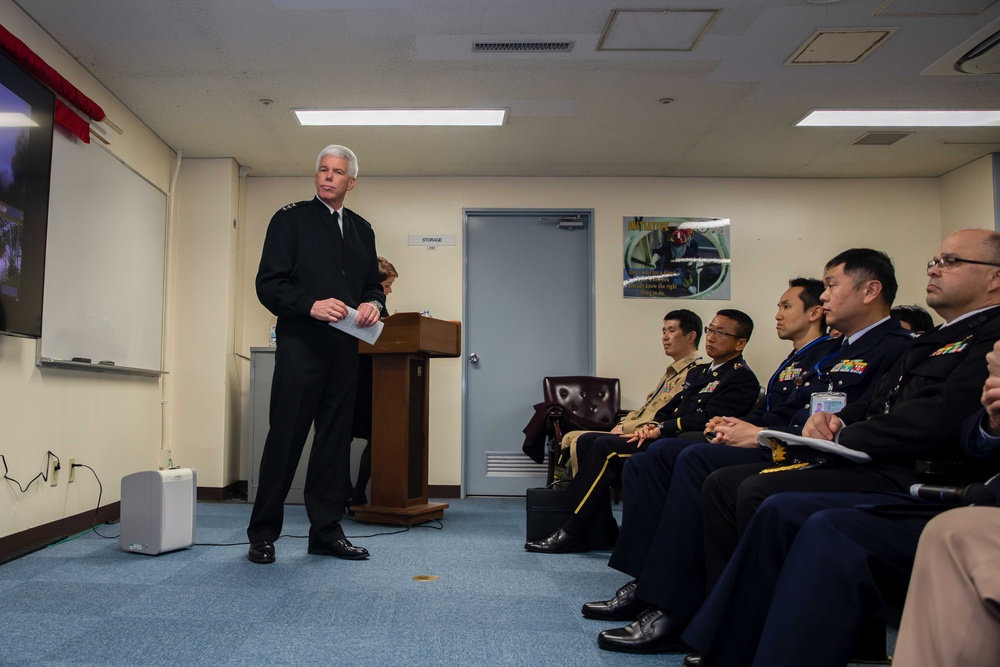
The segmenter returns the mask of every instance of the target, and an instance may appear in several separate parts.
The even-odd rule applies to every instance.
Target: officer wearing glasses
[[[525,550],[540,553],[561,553],[590,550],[586,537],[587,527],[600,510],[609,503],[607,489],[617,479],[625,460],[662,435],[672,435],[687,431],[702,431],[710,419],[717,416],[748,413],[758,398],[760,387],[757,377],[744,361],[742,353],[753,331],[753,320],[740,310],[722,309],[704,329],[706,337],[705,351],[712,361],[689,370],[684,389],[655,414],[655,423],[641,427],[629,436],[612,435],[596,439],[585,459],[580,459],[580,468],[569,488],[573,514],[563,527],[544,540],[526,543]]]

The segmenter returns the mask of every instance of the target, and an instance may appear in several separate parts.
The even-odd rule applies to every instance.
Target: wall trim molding
[[[447,498],[456,499],[461,498],[461,485],[428,485],[428,496],[434,498]]]
[[[197,501],[220,502],[231,501],[237,499],[246,500],[246,481],[236,481],[224,487],[209,487],[197,486]]]
[[[0,565],[7,562],[41,549],[74,535],[85,532],[93,527],[95,520],[95,512],[90,510],[81,513],[38,526],[0,538]],[[96,524],[120,520],[120,501],[99,508],[96,514]]]

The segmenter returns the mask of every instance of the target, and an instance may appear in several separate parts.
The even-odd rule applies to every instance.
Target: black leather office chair
[[[572,430],[597,430],[610,431],[618,422],[622,415],[620,404],[621,391],[619,379],[591,376],[557,376],[543,378],[543,391],[544,401],[557,406],[550,410],[546,425],[548,457],[547,485],[553,483],[556,463],[560,453],[560,446],[564,434]]]

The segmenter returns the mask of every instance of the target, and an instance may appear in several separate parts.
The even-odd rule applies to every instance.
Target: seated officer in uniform
[[[698,352],[703,326],[701,318],[695,313],[686,309],[679,309],[668,312],[664,317],[661,333],[661,339],[664,352],[672,361],[654,390],[648,394],[644,403],[641,407],[628,413],[609,433],[613,434],[633,434],[638,427],[655,422],[655,414],[677,394],[681,391],[688,372],[699,360]],[[577,466],[575,448],[579,437],[589,434],[595,437],[607,435],[608,431],[587,431],[577,430],[565,434],[561,443],[561,449],[571,449],[571,470],[575,473]]]
[[[683,390],[655,414],[658,424],[641,428],[631,435],[607,435],[588,442],[582,438],[578,443],[579,470],[568,488],[574,513],[563,527],[544,540],[526,543],[525,550],[541,553],[560,553],[589,550],[589,545],[584,537],[588,525],[603,513],[610,514],[609,485],[617,479],[623,461],[660,435],[703,429],[708,420],[717,415],[746,412],[753,406],[759,394],[759,383],[754,373],[745,363],[742,353],[752,333],[753,323],[749,316],[739,310],[725,309],[719,311],[706,329],[706,352],[713,362],[697,366],[689,371]]]
[[[965,434],[963,422],[973,416],[988,374],[984,359],[1000,335],[1000,233],[983,230],[963,230],[950,235],[928,265],[927,303],[947,323],[914,339],[865,400],[849,405],[837,415],[818,413],[812,416],[803,430],[803,435],[830,440],[839,435],[839,444],[869,454],[871,463],[828,460],[827,464],[804,467],[743,466],[745,477],[714,479],[736,468],[720,470],[707,480],[703,493],[706,535],[713,524],[723,531],[746,527],[756,507],[771,495],[781,494],[768,504],[768,513],[755,521],[758,526],[777,526],[777,532],[745,531],[739,553],[750,552],[779,567],[784,560],[779,551],[786,550],[799,529],[813,514],[832,507],[862,516],[857,505],[885,504],[885,499],[856,500],[858,491],[903,492],[919,480],[915,461],[955,461]],[[699,620],[683,638],[710,657],[721,643],[738,644],[727,632],[717,636]],[[905,532],[897,528],[907,522],[902,518],[876,531],[875,540],[889,549],[905,548]],[[839,518],[821,514],[809,532],[826,533],[828,528],[860,534]],[[736,586],[753,588],[767,578],[757,572],[733,580]],[[828,575],[820,561],[798,561],[809,563],[809,578],[825,581]],[[757,646],[758,656],[800,649],[795,645],[776,651],[777,641]],[[826,636],[838,621],[832,607],[818,635]],[[857,564],[855,554],[839,553],[825,541],[821,550]],[[733,572],[745,572],[735,555],[724,576],[729,582]],[[884,574],[893,561],[883,569],[878,551],[867,562]],[[766,610],[768,601],[754,588],[753,605]],[[719,613],[713,591],[712,613],[705,606],[698,619]],[[816,602],[807,588],[796,591]],[[904,501],[892,495],[890,502],[897,507]],[[771,474],[755,474],[765,468],[778,471]],[[749,618],[740,615],[737,624],[747,623]],[[781,610],[792,609],[791,603],[784,603]],[[811,631],[802,635],[818,639]],[[724,587],[720,578],[716,592]]]
[[[630,494],[625,505],[638,507],[635,522],[628,513],[623,517],[623,533],[608,565],[636,578],[607,601],[586,603],[582,610],[585,616],[609,620],[631,620],[648,608],[653,611],[643,617],[645,625],[605,631],[598,637],[601,648],[631,652],[662,652],[682,649],[677,633],[655,632],[664,627],[663,619],[669,616],[681,625],[693,616],[704,598],[707,584],[700,490],[707,476],[719,468],[770,459],[758,446],[755,438],[762,427],[754,422],[730,418],[713,426],[719,434],[712,443],[699,444],[679,452],[666,445],[654,444],[646,454],[627,463],[624,475]],[[883,252],[863,248],[844,251],[827,262],[821,299],[828,323],[845,334],[831,343],[836,347],[799,376],[800,385],[784,430],[797,432],[807,418],[811,394],[832,389],[845,393],[848,404],[859,400],[908,343],[911,335],[888,316],[897,287],[892,261]],[[671,480],[663,493],[664,478]],[[773,423],[763,422],[770,428],[777,428]]]
[[[1000,510],[991,507],[956,509],[964,499],[934,502],[901,494],[875,493],[784,493],[768,498],[752,519],[728,567],[683,637],[702,654],[686,658],[685,665],[722,666],[786,664],[839,667],[849,662],[858,644],[861,624],[887,607],[898,609],[906,599],[894,663],[908,667],[997,664],[997,649],[1000,644],[1000,619],[990,614],[980,600],[965,600],[972,583],[966,577],[952,583],[951,558],[962,558],[963,538],[950,542],[954,548],[922,582],[916,570],[906,593],[915,555],[919,563],[925,537],[937,522],[974,509],[997,517]],[[985,409],[973,415],[963,427],[962,457],[979,471],[996,472],[1000,462],[1000,342],[986,357],[990,373],[980,399]],[[1000,479],[994,478],[986,486],[966,487],[965,501],[994,506],[1000,501]],[[997,594],[1000,577],[988,574],[997,570],[986,562],[978,577]],[[936,598],[935,608],[914,612],[910,604],[922,605],[927,598]],[[941,615],[938,625],[929,623],[928,612]],[[993,549],[992,563],[1000,562],[1000,550]]]
[[[925,309],[917,305],[899,305],[892,308],[891,315],[900,321],[900,325],[918,335],[923,333],[933,328],[934,326],[931,316]]]

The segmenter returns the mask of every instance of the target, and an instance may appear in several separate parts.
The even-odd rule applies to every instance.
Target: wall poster
[[[706,217],[647,217],[635,216],[623,218],[623,295],[627,298],[675,298],[728,300],[731,296],[730,273],[730,222],[728,218]]]

